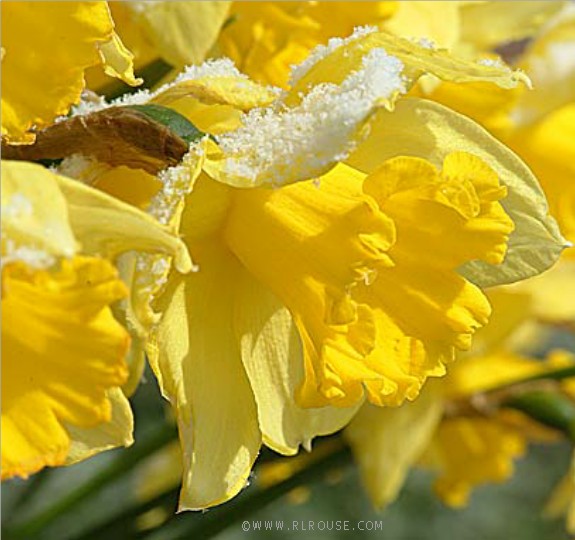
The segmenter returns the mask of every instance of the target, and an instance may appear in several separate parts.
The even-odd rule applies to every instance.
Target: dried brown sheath
[[[133,168],[139,168],[154,174],[165,168],[179,163],[188,149],[188,142],[164,125],[155,121],[140,111],[127,107],[112,107],[88,115],[73,117],[53,125],[37,133],[35,142],[30,145],[10,145],[2,142],[2,159],[34,161],[60,159],[75,154],[83,154],[113,166],[124,165]]]

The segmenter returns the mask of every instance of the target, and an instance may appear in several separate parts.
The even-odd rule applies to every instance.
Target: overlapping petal
[[[122,446],[127,447],[132,445],[134,441],[133,435],[134,421],[130,405],[128,400],[121,389],[117,387],[112,387],[106,392],[111,408],[109,421],[100,424],[95,428],[85,428],[72,424],[66,424],[65,429],[72,440],[66,456],[66,464],[70,465],[84,460],[101,452]],[[132,370],[128,364],[128,369]]]
[[[230,2],[220,1],[194,2],[163,2],[142,3],[134,6],[127,5],[128,9],[133,9],[136,22],[147,39],[153,43],[154,49],[161,57],[174,66],[178,67],[201,63],[217,38],[220,29],[228,17]]]
[[[344,434],[352,449],[361,474],[362,480],[372,502],[378,508],[383,508],[397,497],[410,470],[417,462],[429,444],[441,419],[442,403],[437,387],[428,387],[414,403],[406,403],[400,408],[383,408],[365,404],[346,429]]]
[[[557,219],[563,233],[568,240],[575,241],[575,143],[575,104],[569,104],[552,112],[535,125],[522,129],[517,130],[506,139],[507,144],[521,156],[525,159],[540,181],[549,202],[551,214]],[[567,250],[565,256],[572,257],[572,250]]]
[[[545,26],[549,19],[563,8],[567,2],[561,1],[520,1],[515,3],[512,10],[500,2],[491,1],[489,2],[466,2],[460,9],[461,31],[462,37],[480,50],[488,50],[503,43],[531,37],[535,32]]]
[[[183,487],[179,509],[198,509],[220,504],[238,493],[245,485],[261,444],[261,434],[258,426],[256,406],[247,376],[243,368],[240,349],[233,328],[235,282],[242,269],[233,256],[214,239],[202,246],[196,245],[195,254],[200,268],[198,272],[185,277],[174,275],[168,283],[166,292],[158,306],[163,316],[148,348],[151,363],[159,379],[163,393],[175,407],[181,439],[184,468]]]
[[[310,451],[313,437],[334,433],[349,422],[359,407],[339,408],[330,407],[314,408],[302,408],[296,404],[295,397],[297,389],[304,377],[304,360],[301,341],[291,314],[273,294],[259,282],[244,272],[241,278],[235,303],[235,328],[241,348],[242,358],[258,408],[258,419],[264,443],[271,448],[285,455],[297,454],[300,444]]]
[[[128,333],[114,320],[108,305],[128,293],[110,263],[100,259],[76,257],[70,261],[63,261],[61,270],[53,273],[46,271],[30,271],[21,263],[4,267],[2,281],[2,335],[4,359],[2,366],[2,477],[27,476],[45,466],[63,464],[70,450],[70,436],[65,427],[66,423],[88,429],[111,419],[111,410],[107,395],[109,389],[120,386],[128,378],[124,358],[129,342]]]
[[[133,424],[130,407],[120,388],[129,378],[125,360],[129,344],[128,332],[113,316],[111,307],[129,293],[110,261],[120,253],[135,249],[175,256],[177,266],[189,269],[192,264],[182,242],[147,214],[83,184],[56,174],[38,164],[2,161],[2,205],[3,263],[2,290],[4,359],[3,364],[3,405],[2,426],[5,438],[2,450],[2,477],[32,474],[43,467],[75,462],[112,447],[131,445]]]
[[[42,167],[27,163],[3,161],[1,163],[2,182],[1,186],[2,194],[2,247],[5,264],[13,257],[22,257],[29,253],[28,263],[32,265],[35,251],[40,264],[45,257],[60,256],[71,256],[76,252],[77,243],[71,228],[66,201],[52,175]]]
[[[541,119],[546,115],[572,102],[575,98],[575,30],[575,10],[572,5],[561,2],[552,2],[549,4],[562,5],[563,9],[557,12],[554,17],[548,20],[535,40],[529,46],[519,62],[520,67],[528,73],[533,82],[535,92],[522,92],[518,102],[512,113],[512,118],[515,124],[521,127]]]

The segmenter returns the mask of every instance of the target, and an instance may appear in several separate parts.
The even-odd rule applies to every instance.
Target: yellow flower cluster
[[[436,493],[450,505],[463,505],[476,484],[505,481],[527,441],[551,435],[523,412],[475,407],[476,396],[494,395],[502,404],[501,388],[573,363],[564,350],[539,363],[524,348],[540,323],[574,326],[575,273],[569,247],[575,239],[575,62],[575,15],[565,2],[223,2],[7,2],[2,4],[2,185],[2,431],[2,478],[31,475],[44,467],[73,463],[108,448],[132,444],[133,421],[128,398],[139,382],[146,356],[178,423],[184,477],[179,509],[202,509],[225,502],[243,489],[262,445],[291,457],[317,437],[344,429],[375,505],[382,506],[395,499],[410,468],[416,464],[437,470]],[[142,77],[156,70],[155,87],[111,99],[96,93],[142,83]]]

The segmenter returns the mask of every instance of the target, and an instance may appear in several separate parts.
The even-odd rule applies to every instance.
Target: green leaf
[[[503,405],[520,411],[537,421],[545,425],[559,430],[566,434],[571,440],[575,440],[575,403],[565,395],[555,392],[540,390],[532,390],[509,398],[504,401]]]
[[[136,444],[129,449],[117,454],[117,458],[91,478],[78,485],[78,487],[61,498],[54,501],[39,513],[23,523],[16,523],[13,529],[7,531],[9,537],[15,539],[25,539],[36,538],[38,534],[54,521],[75,509],[80,503],[93,496],[97,492],[125,475],[153,453],[175,439],[177,435],[175,428],[171,425],[162,423]]]
[[[174,110],[168,108],[160,105],[152,104],[144,105],[132,105],[124,107],[142,113],[154,121],[165,126],[189,144],[198,140],[205,136],[205,133],[201,131],[185,117]]]

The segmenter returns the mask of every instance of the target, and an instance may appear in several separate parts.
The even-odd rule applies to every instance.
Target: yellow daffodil
[[[489,409],[488,397],[481,400],[482,392],[542,373],[557,365],[572,365],[573,357],[564,352],[558,352],[545,363],[504,352],[457,361],[444,379],[428,386],[414,403],[404,404],[400,409],[382,409],[365,404],[344,432],[352,448],[366,488],[374,505],[381,508],[396,499],[410,469],[417,465],[434,469],[439,475],[434,485],[437,495],[448,505],[456,507],[466,506],[472,489],[485,483],[501,483],[510,479],[514,469],[514,460],[524,455],[528,441],[551,441],[557,438],[553,432],[540,426],[521,413],[507,409]],[[459,410],[457,403],[476,395],[478,400],[466,410]]]
[[[345,431],[345,435],[352,448],[368,493],[375,506],[383,507],[396,499],[410,469],[416,465],[434,469],[439,474],[435,484],[435,492],[445,503],[455,507],[467,505],[471,490],[482,484],[506,482],[513,474],[514,460],[523,455],[529,441],[554,441],[557,437],[556,433],[536,423],[518,411],[502,408],[489,392],[559,368],[573,365],[574,356],[566,351],[555,351],[543,362],[514,352],[514,347],[525,348],[524,333],[538,315],[537,297],[530,297],[527,291],[513,287],[501,287],[488,294],[494,310],[492,319],[485,329],[481,330],[467,358],[460,359],[451,367],[446,377],[427,386],[415,402],[405,404],[398,409],[383,409],[364,404]],[[562,390],[572,393],[572,379],[567,379]],[[499,394],[498,400],[503,401],[505,394]],[[508,390],[507,396],[514,395]]]
[[[170,270],[169,262],[157,256],[141,257],[136,265],[129,317],[147,342],[147,352],[163,392],[175,408],[182,442],[184,477],[180,508],[202,508],[218,504],[235,495],[244,485],[262,442],[283,454],[293,454],[316,435],[330,433],[345,425],[365,398],[381,406],[416,398],[426,377],[442,375],[456,348],[467,348],[475,330],[486,323],[491,308],[478,286],[512,281],[540,272],[557,258],[563,244],[532,174],[515,156],[472,121],[428,101],[401,97],[424,71],[451,80],[483,80],[510,89],[523,78],[505,67],[485,66],[452,58],[446,53],[363,29],[352,37],[332,42],[328,49],[318,49],[292,73],[293,86],[283,95],[251,82],[224,59],[191,68],[167,87],[120,101],[118,105],[153,103],[178,111],[215,138],[194,143],[181,165],[159,173],[161,188],[147,209],[162,222],[178,228],[196,261],[198,272],[185,276]],[[536,256],[526,245],[539,247]]]
[[[277,2],[174,1],[157,1],[152,3],[138,2],[111,2],[111,9],[119,34],[136,57],[136,66],[143,67],[160,58],[179,71],[186,65],[199,64],[208,57],[221,56],[231,58],[242,71],[257,81],[285,86],[291,65],[304,60],[312,48],[334,36],[345,36],[351,34],[355,27],[367,24],[376,25],[388,19],[401,3],[392,1],[380,2]],[[91,75],[91,87],[96,88],[103,83],[102,78]]]
[[[182,270],[190,269],[184,245],[147,215],[77,182],[57,175],[38,165],[22,162],[2,161],[2,331],[3,351],[2,374],[2,478],[17,476],[25,477],[45,467],[75,462],[102,450],[132,443],[132,417],[129,405],[120,388],[127,381],[128,371],[124,358],[129,344],[128,332],[113,318],[110,305],[125,297],[128,292],[110,261],[120,252],[136,249],[161,251],[175,255]]]
[[[474,50],[484,50],[498,44],[504,39],[522,39],[540,28],[565,2],[554,1],[536,2],[531,1],[515,2],[512,9],[498,2],[461,2],[457,1],[395,2],[259,2],[240,2],[232,2],[229,21],[222,30],[213,53],[231,57],[241,70],[255,80],[284,87],[288,82],[291,66],[302,61],[316,45],[326,43],[328,38],[348,36],[355,27],[368,25],[427,44],[449,49],[468,55]]]
[[[558,435],[543,428],[521,413],[504,408],[490,415],[458,416],[456,411],[450,418],[450,406],[446,405],[446,416],[438,426],[422,458],[423,464],[437,470],[439,474],[434,487],[438,496],[448,505],[458,507],[466,505],[473,488],[486,483],[502,483],[510,479],[514,470],[514,461],[525,453],[529,441],[554,441]],[[564,351],[551,354],[546,363],[508,353],[504,353],[464,360],[454,366],[454,370],[446,379],[445,400],[455,402],[459,399],[517,381],[542,373],[559,365],[573,365],[573,357]]]
[[[574,84],[575,68],[572,52],[575,46],[575,15],[572,6],[561,3],[548,3],[544,6],[530,3],[468,5],[465,9],[465,36],[480,52],[482,46],[500,46],[510,39],[530,38],[525,48],[514,60],[532,79],[534,88],[530,91],[519,87],[510,92],[503,92],[485,84],[471,83],[460,85],[443,82],[428,96],[477,120],[522,157],[539,179],[548,199],[551,213],[558,221],[562,231],[572,243],[575,239],[575,132]],[[444,472],[437,484],[438,494],[450,504],[461,505],[466,503],[471,488],[478,483],[507,480],[513,471],[513,458],[522,454],[530,437],[526,434],[524,422],[509,424],[508,418],[502,423],[500,416],[490,419],[451,418],[450,423],[442,422],[432,443],[429,458]],[[575,329],[575,267],[572,260],[575,250],[566,249],[559,264],[542,275],[517,284],[500,294],[504,298],[512,292],[515,310],[495,307],[506,314],[491,323],[489,334],[512,335],[507,345],[521,351],[529,351],[549,333],[548,325],[559,325],[566,329]],[[567,495],[570,482],[568,475],[553,504],[554,513],[569,506]],[[493,351],[493,344],[480,339],[483,346],[482,355]],[[519,321],[528,315],[532,321],[513,332]],[[488,371],[489,365],[483,363],[481,369]],[[453,447],[463,449],[456,456]],[[533,321],[541,322],[548,326],[538,325]]]
[[[84,85],[84,72],[89,66],[102,65],[107,75],[120,78],[132,85],[139,84],[132,72],[132,56],[114,32],[114,25],[106,2],[3,2],[1,6],[2,26],[2,135],[5,140],[15,143],[32,143],[35,135],[29,131],[39,129],[53,122],[56,117],[67,114],[71,106],[79,101]]]

